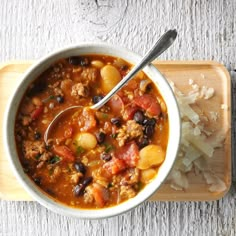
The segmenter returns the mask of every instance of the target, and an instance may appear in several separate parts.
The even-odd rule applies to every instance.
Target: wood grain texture
[[[193,0],[170,0],[166,1],[146,0],[141,1],[131,0],[53,0],[49,1],[45,0],[38,1],[32,0],[2,0],[0,4],[0,62],[15,59],[36,59],[51,51],[68,44],[84,41],[103,41],[124,46],[142,55],[151,45],[166,29],[176,27],[179,33],[178,39],[174,46],[163,55],[162,59],[177,60],[205,59],[223,62],[231,72],[233,89],[236,93],[236,75],[233,71],[236,67],[236,16],[236,0],[217,0],[213,1]],[[0,235],[110,235],[219,235],[236,235],[236,195],[234,182],[230,191],[222,200],[210,202],[187,202],[177,203],[163,202],[147,203],[128,213],[107,220],[87,221],[59,216],[47,210],[34,202],[16,202],[0,201]],[[233,103],[234,110],[233,115],[233,122],[236,118],[235,114],[236,108]],[[236,126],[232,126],[234,138],[236,133]]]

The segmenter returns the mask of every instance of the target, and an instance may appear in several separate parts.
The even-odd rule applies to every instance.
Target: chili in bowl
[[[149,198],[160,186],[167,176],[175,160],[179,145],[180,135],[180,122],[178,106],[172,91],[166,80],[154,66],[150,65],[140,72],[117,93],[110,101],[97,111],[87,108],[96,103],[112,89],[129,71],[141,58],[137,55],[125,49],[103,44],[90,44],[74,46],[58,51],[44,58],[30,68],[25,74],[9,104],[5,118],[5,145],[14,171],[18,179],[33,198],[46,207],[60,214],[92,219],[109,217],[120,214],[133,208]],[[65,115],[53,129],[52,133],[46,143],[43,138],[47,126],[60,111],[74,105],[81,105],[83,109],[73,110]]]

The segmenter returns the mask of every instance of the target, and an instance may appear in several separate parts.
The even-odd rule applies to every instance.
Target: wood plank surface
[[[230,72],[232,84],[232,101],[236,100],[236,58],[236,0],[169,0],[165,1],[149,0],[138,1],[134,0],[44,0],[37,1],[21,0],[1,0],[0,7],[0,63],[12,60],[35,60],[52,51],[70,44],[74,44],[84,41],[103,41],[116,45],[120,45],[142,55],[146,52],[162,33],[171,28],[176,28],[178,32],[178,38],[174,45],[160,57],[164,60],[214,60],[223,63]],[[109,219],[90,221],[61,216],[49,211],[35,202],[21,202],[0,200],[0,236],[46,236],[85,235],[94,236],[104,235],[115,236],[119,235],[126,236],[173,236],[232,236],[236,235],[236,185],[234,181],[229,193],[222,199],[217,201],[197,202],[147,202],[133,210],[120,216]],[[232,160],[235,160],[235,143],[236,127],[235,123],[236,117],[236,104],[235,101],[232,105]],[[234,180],[236,181],[236,168],[233,168]]]
[[[186,94],[193,88],[188,84],[190,79],[200,86],[206,86],[215,90],[215,94],[213,98],[209,100],[202,99],[198,102],[198,106],[203,114],[209,117],[209,111],[218,113],[218,117],[217,121],[208,123],[206,129],[215,131],[215,139],[220,131],[226,137],[222,148],[216,150],[212,158],[207,159],[209,165],[212,172],[222,179],[226,185],[226,190],[219,192],[210,192],[208,189],[209,187],[203,178],[202,174],[197,175],[192,171],[188,175],[190,186],[183,191],[177,191],[170,187],[171,181],[167,180],[155,194],[150,199],[154,201],[158,200],[167,201],[188,201],[192,200],[201,201],[220,199],[228,191],[231,184],[231,96],[231,86],[229,74],[223,66],[215,62],[193,61],[178,61],[172,62],[165,61],[161,62],[156,62],[155,65],[167,79],[173,82],[177,88]],[[31,64],[26,62],[13,62],[0,65],[0,123],[3,123],[3,118],[7,102],[21,80],[21,77],[25,71]],[[31,200],[30,196],[25,192],[16,180],[10,168],[10,164],[4,151],[3,142],[4,137],[0,135],[0,193],[1,198],[7,200]],[[221,109],[222,104],[227,105],[228,109]],[[3,132],[0,128],[0,134]]]

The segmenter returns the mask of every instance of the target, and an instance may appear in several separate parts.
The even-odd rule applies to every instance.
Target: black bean
[[[59,103],[63,103],[64,101],[64,97],[60,95],[56,97],[57,102]]]
[[[27,92],[27,95],[30,96],[35,96],[35,94],[43,92],[47,87],[47,83],[44,83],[46,82],[39,80],[41,81],[38,81],[32,84]]]
[[[111,123],[117,126],[118,127],[122,126],[121,125],[121,119],[118,117],[113,117],[115,118],[111,118]]]
[[[140,149],[148,145],[149,143],[149,139],[147,137],[143,137],[139,142],[138,145]]]
[[[126,65],[122,65],[121,68],[122,71],[124,71],[128,70],[128,66]]]
[[[76,162],[74,165],[74,166],[76,170],[84,175],[86,173],[86,169],[85,165],[81,162]]]
[[[145,117],[142,111],[138,110],[139,111],[136,111],[133,118],[137,123],[142,124],[145,118]]]
[[[85,186],[81,184],[75,186],[73,191],[75,196],[78,197],[78,196],[82,196],[84,192],[85,188]]]
[[[36,177],[35,179],[34,177],[34,181],[37,185],[41,185],[41,178],[40,177]]]
[[[34,133],[34,136],[35,140],[39,140],[41,137],[41,133],[37,131]]]
[[[23,168],[24,173],[29,173],[30,170],[27,168]]]
[[[55,197],[56,195],[54,191],[48,188],[47,190],[46,188],[46,192],[50,195]]]
[[[153,136],[154,132],[154,129],[155,127],[151,125],[147,125],[146,127],[145,125],[144,133],[148,138],[149,136],[149,138]]]
[[[92,100],[93,104],[95,104],[102,100],[103,98],[103,96],[101,95],[97,95],[93,97]]]
[[[150,92],[152,90],[152,86],[153,85],[149,84],[146,86],[146,92]]]
[[[156,119],[154,118],[145,118],[143,122],[144,126],[145,125],[155,126],[156,122]]]
[[[94,177],[90,176],[86,178],[85,178],[82,183],[82,184],[84,187],[84,188],[90,184],[92,182],[93,178]]]
[[[73,56],[69,58],[69,63],[76,66],[78,65],[83,66],[87,66],[89,65],[89,61],[88,58],[84,57],[77,56]]]
[[[104,142],[106,135],[104,132],[99,132],[95,133],[96,138],[98,143],[100,144]]]
[[[106,161],[110,161],[112,158],[111,154],[109,153],[103,152],[105,153],[102,153],[100,157],[101,157],[102,160]]]

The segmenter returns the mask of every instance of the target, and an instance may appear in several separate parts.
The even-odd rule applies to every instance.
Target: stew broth
[[[15,136],[19,157],[25,172],[35,183],[42,190],[52,197],[67,205],[82,208],[100,208],[113,206],[136,196],[156,175],[160,166],[165,158],[169,132],[168,113],[164,100],[152,81],[141,71],[134,78],[105,105],[98,112],[87,108],[101,99],[130,71],[132,65],[122,59],[103,55],[84,55],[59,60],[32,82],[25,94],[20,104],[15,125]],[[51,120],[62,110],[73,105],[82,105],[85,109],[72,110],[64,116],[54,128],[46,144],[43,139],[44,133]]]

